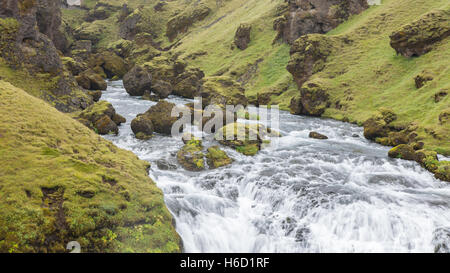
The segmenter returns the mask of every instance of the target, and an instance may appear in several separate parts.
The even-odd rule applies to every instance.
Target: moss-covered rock
[[[391,149],[388,153],[389,157],[393,158],[397,158],[407,160],[416,161],[417,159],[416,151],[414,150],[412,146],[405,144],[401,144]]]
[[[132,70],[128,72],[124,78],[124,84],[128,93],[135,95],[143,95],[147,91],[156,95],[160,98],[165,98],[172,93],[183,97],[192,98],[198,94],[203,82],[204,73],[196,68],[190,67],[189,68],[185,62],[174,59],[170,59],[163,56],[159,56],[144,64],[135,66]]]
[[[342,41],[340,38],[317,34],[310,34],[301,37],[294,42],[290,51],[290,58],[287,69],[293,76],[296,83],[299,88],[315,73],[319,72],[324,69],[327,58],[336,50]]]
[[[416,88],[420,89],[421,88],[426,84],[434,79],[433,75],[431,72],[427,71],[422,71],[421,73],[417,75],[414,79],[416,87]]]
[[[203,79],[205,75],[200,69],[191,67],[187,67],[183,72],[177,75],[173,82],[173,94],[187,98],[193,98],[199,95],[200,90],[203,83]]]
[[[200,2],[199,4],[190,7],[184,11],[170,19],[167,24],[166,36],[172,41],[176,38],[179,33],[183,33],[187,31],[193,24],[206,18],[210,13],[211,9],[203,3]]]
[[[235,34],[234,41],[234,45],[235,43],[236,47],[242,50],[245,50],[250,42],[251,36],[251,31],[252,27],[250,24],[242,23],[244,24],[240,24]]]
[[[367,139],[374,140],[380,138],[387,137],[390,130],[389,131],[388,125],[397,119],[397,115],[391,110],[386,108],[380,108],[373,116],[364,122],[364,135]]]
[[[101,101],[90,106],[81,112],[76,114],[75,113],[75,118],[81,122],[88,127],[94,130],[98,133],[102,135],[112,133],[117,134],[119,129],[118,128],[119,125],[126,122],[125,118],[117,114],[113,106],[109,102]]]
[[[450,18],[450,9],[444,10],[436,10],[428,13],[415,21],[403,26],[390,35],[390,45],[396,50],[397,54],[400,54],[406,57],[420,56],[430,51],[432,47],[435,43],[444,39],[450,35],[450,26],[449,22]]]
[[[140,114],[136,118],[132,120],[131,124],[131,128],[136,137],[136,138],[144,140],[149,139],[152,137],[154,131],[152,122],[148,116],[144,114],[145,115]]]
[[[203,107],[214,104],[219,106],[232,105],[241,105],[245,106],[248,104],[248,100],[245,95],[245,90],[240,83],[237,82],[226,76],[217,76],[215,77],[207,77],[201,89],[200,94],[202,98],[203,102]]]
[[[98,90],[95,90],[91,91],[86,92],[92,97],[94,102],[98,102],[100,99],[102,95],[102,91]]]
[[[172,126],[178,119],[178,117],[171,117],[172,109],[177,106],[172,103],[168,102],[164,100],[160,100],[156,105],[152,106],[149,110],[142,114],[138,115],[139,119],[146,122],[146,123],[150,122],[153,126],[153,130],[158,133],[167,135],[171,135]]]
[[[321,116],[329,106],[330,103],[326,83],[320,79],[317,79],[306,82],[300,89],[301,100],[302,108],[302,113],[307,115],[316,116]]]
[[[107,84],[103,77],[91,69],[89,69],[76,76],[75,78],[78,84],[79,85],[84,88],[88,90],[106,90],[107,88]]]
[[[263,137],[260,132],[260,126],[256,124],[230,123],[219,130],[216,134],[215,138],[222,144],[233,148],[237,151],[245,155],[252,156],[256,154],[261,149],[261,145],[263,142]]]
[[[213,146],[209,148],[208,147],[206,156],[208,165],[210,169],[220,168],[221,167],[225,166],[230,165],[233,161],[226,153],[217,146]]]
[[[439,115],[439,121],[441,125],[443,125],[447,124],[450,120],[450,108],[446,108],[448,109],[444,109]]]
[[[72,73],[73,76],[77,76],[78,75],[84,71],[88,69],[87,64],[83,62],[76,61],[76,60],[70,57],[64,57],[61,59],[63,64],[66,68],[68,70]]]
[[[125,63],[124,59],[112,52],[107,51],[97,54],[91,55],[88,61],[88,65],[91,67],[101,67],[104,72],[107,78],[112,78],[114,77],[121,78],[128,72],[126,61]]]
[[[314,132],[310,132],[309,134],[309,138],[311,138],[323,140],[327,139],[329,138],[325,135],[312,131]]]
[[[140,66],[136,65],[130,71],[126,73],[123,80],[124,86],[128,94],[132,96],[142,96],[145,92],[150,90],[151,85],[152,81],[152,75],[147,70]]]
[[[201,171],[205,169],[205,162],[204,158],[205,154],[202,151],[203,149],[201,140],[193,139],[185,144],[180,150],[177,154],[177,159],[184,169],[191,171]]]

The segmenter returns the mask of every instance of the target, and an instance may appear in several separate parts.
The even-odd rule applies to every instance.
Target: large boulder
[[[107,88],[107,84],[105,80],[104,80],[102,76],[96,73],[91,69],[89,69],[76,76],[75,78],[78,84],[82,87],[88,90],[106,90]]]
[[[328,32],[336,27],[341,23],[347,20],[351,15],[358,14],[368,8],[367,0],[289,0],[288,3],[281,7],[279,12],[280,16],[275,19],[274,24],[274,28],[278,33],[277,38],[282,39],[286,42],[291,43],[300,37],[307,34],[318,33],[323,34]]]
[[[145,115],[141,114],[136,117],[136,118],[132,120],[131,124],[131,128],[136,137],[136,138],[144,140],[149,139],[152,137],[153,133],[153,126],[152,122],[148,116],[144,114]]]
[[[100,134],[107,134],[112,133],[117,134],[119,129],[118,128],[119,125],[126,122],[125,118],[118,114],[116,112],[113,106],[109,102],[101,101],[90,106],[81,112],[74,117],[83,124]]]
[[[442,40],[449,36],[450,36],[450,26],[449,22],[450,18],[450,9],[445,10],[436,10],[428,13],[409,24],[403,26],[390,35],[390,43],[397,53],[407,57],[420,56],[428,52],[432,49],[433,44]]]
[[[211,10],[208,6],[200,2],[200,3],[192,6],[188,8],[179,14],[170,19],[167,24],[166,36],[172,41],[176,38],[179,33],[183,33],[187,31],[193,24],[206,18],[210,14]]]
[[[78,86],[72,76],[64,71],[58,50],[55,46],[56,38],[58,35],[54,30],[58,29],[60,0],[46,0],[34,1],[22,0],[18,1],[14,0],[2,0],[0,3],[0,42],[1,46],[0,55],[6,65],[10,67],[15,71],[29,72],[30,76],[29,81],[35,81],[38,76],[40,81],[45,81],[49,83],[45,89],[41,90],[42,93],[40,97],[53,105],[59,110],[63,112],[69,112],[78,111],[93,103],[92,98],[82,91]],[[40,32],[41,29],[45,33]]]
[[[181,61],[160,56],[154,58],[149,62],[144,63],[142,66],[136,66],[124,76],[124,85],[127,91],[131,95],[137,95],[141,96],[147,92],[152,93],[161,99],[165,98],[172,93],[184,97],[193,98],[199,94],[203,81],[204,73],[199,69],[187,66],[187,64]]]
[[[414,78],[415,84],[417,89],[419,89],[421,88],[429,82],[433,80],[434,78],[434,74],[429,71],[425,71],[427,70],[423,71]]]
[[[184,169],[191,171],[201,171],[205,169],[205,156],[203,152],[202,141],[197,139],[192,139],[185,144],[179,151],[177,154],[177,159]]]
[[[325,135],[321,134],[317,132],[312,131],[312,132],[309,133],[309,138],[317,139],[322,140],[328,139],[329,138]]]
[[[250,36],[251,32],[251,28],[252,28],[250,24],[246,24],[244,23],[239,26],[235,34],[234,41],[234,45],[235,43],[236,47],[242,50],[245,50],[250,42],[251,37]]]
[[[104,115],[94,123],[94,127],[95,127],[98,134],[102,135],[111,134],[115,134],[117,135],[119,130],[116,123],[109,117],[105,115]]]
[[[140,32],[139,23],[142,17],[142,16],[139,10],[135,10],[135,11],[128,15],[125,15],[129,12],[128,11],[126,7],[121,15],[123,18],[120,23],[119,30],[119,36],[124,39],[127,40],[133,40],[136,35]]]
[[[153,131],[158,133],[167,135],[171,135],[172,127],[174,123],[178,120],[178,117],[171,117],[172,109],[177,106],[172,103],[168,102],[164,100],[160,100],[156,105],[152,106],[149,110],[142,114],[138,115],[135,122],[136,126],[136,132],[142,132],[146,135],[150,135],[150,127],[153,127]]]
[[[150,90],[151,85],[152,81],[152,76],[147,70],[140,66],[136,65],[129,72],[124,75],[123,82],[124,86],[128,94],[132,96],[142,96],[145,92]]]
[[[233,162],[233,159],[232,159],[222,150],[217,146],[213,146],[209,148],[208,147],[206,156],[208,165],[210,169],[214,169],[229,165]]]
[[[219,130],[216,134],[215,138],[223,145],[228,146],[245,155],[252,156],[258,153],[261,148],[261,144],[263,143],[264,136],[261,134],[259,125],[255,124],[230,123]]]
[[[416,152],[412,146],[405,144],[401,144],[391,149],[388,153],[389,157],[394,158],[398,158],[406,160],[416,161],[417,159],[417,157]]]
[[[203,107],[214,104],[219,106],[234,105],[241,105],[245,106],[248,104],[248,100],[245,95],[245,90],[241,84],[226,76],[217,76],[215,77],[211,77],[205,78],[205,82],[204,82],[200,92],[203,102]]]
[[[325,68],[325,63],[329,55],[330,55],[338,48],[342,41],[340,38],[327,36],[319,34],[309,34],[301,37],[294,42],[290,50],[290,59],[287,66],[287,70],[292,74],[296,83],[299,88],[310,78],[312,74],[319,72]]]

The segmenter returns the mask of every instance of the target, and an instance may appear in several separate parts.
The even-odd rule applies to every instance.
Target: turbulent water
[[[122,148],[131,150],[142,159],[152,163],[150,175],[164,193],[166,204],[176,219],[177,230],[182,238],[186,252],[417,252],[450,251],[445,247],[450,246],[450,185],[436,179],[416,163],[387,158],[388,148],[369,142],[362,137],[362,128],[337,121],[289,115],[286,111],[280,114],[280,130],[283,135],[276,146],[267,147],[253,157],[247,157],[227,148],[223,148],[235,161],[231,166],[197,173],[185,171],[177,164],[176,153],[183,146],[181,141],[170,137],[157,135],[147,141],[136,140],[130,128],[130,122],[138,113],[142,113],[156,103],[129,96],[125,91],[121,81],[111,82],[101,98],[112,103],[118,113],[126,117],[127,123],[121,126],[119,135],[106,137]],[[317,140],[308,138],[309,131],[317,131],[327,135],[329,140]],[[188,100],[170,96],[169,101],[185,105]]]

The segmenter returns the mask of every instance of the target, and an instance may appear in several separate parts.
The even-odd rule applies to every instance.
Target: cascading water
[[[418,252],[449,251],[450,241],[450,184],[437,180],[415,162],[387,158],[388,148],[369,142],[363,138],[361,128],[337,121],[289,115],[286,111],[280,114],[280,130],[283,135],[276,146],[268,146],[253,157],[244,156],[229,148],[222,147],[235,161],[227,167],[195,173],[187,172],[177,164],[176,154],[183,144],[180,140],[165,136],[156,135],[148,141],[136,140],[130,128],[130,122],[138,113],[142,113],[156,103],[129,96],[125,91],[121,81],[112,81],[101,98],[112,103],[118,113],[126,117],[127,123],[121,126],[119,136],[105,136],[120,147],[132,151],[142,159],[152,163],[150,175],[164,193],[166,203],[176,219],[177,230],[182,237],[186,252]],[[317,131],[327,135],[329,140],[317,140],[308,138],[309,131]],[[184,105],[188,100],[170,96],[169,101]]]

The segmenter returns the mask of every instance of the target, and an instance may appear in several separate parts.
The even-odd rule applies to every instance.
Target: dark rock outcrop
[[[68,42],[65,36],[61,33],[60,28],[61,23],[62,19],[61,6],[61,0],[39,0],[38,3],[37,14],[36,12],[38,28],[40,32],[44,34],[50,39],[52,40],[56,48],[63,52],[67,51]]]
[[[151,85],[152,81],[152,76],[147,70],[140,66],[136,65],[130,71],[126,73],[123,79],[123,83],[126,90],[129,95],[134,96],[142,96],[145,92],[150,90]]]
[[[286,42],[291,43],[300,37],[306,34],[317,33],[326,33],[333,29],[346,20],[353,14],[358,14],[369,7],[366,0],[287,0],[288,4],[285,8],[283,15],[274,20],[274,28],[278,33],[277,38],[282,39]]]
[[[94,130],[98,133],[102,135],[112,133],[117,134],[119,129],[118,128],[119,125],[126,122],[125,118],[118,114],[116,112],[114,108],[110,103],[105,101],[101,101],[90,106],[77,115],[75,118],[83,124],[90,128]]]
[[[107,78],[122,78],[127,72],[127,64],[124,59],[112,52],[106,51],[98,54],[91,55],[87,62],[90,67],[95,68],[101,68],[104,72]]]
[[[141,114],[136,117],[136,118],[132,120],[131,124],[131,128],[136,137],[136,138],[144,140],[151,138],[153,134],[153,125],[150,119],[145,115]]]
[[[151,135],[149,131],[153,131],[158,133],[167,135],[171,135],[172,126],[178,119],[178,117],[172,117],[171,115],[173,108],[177,106],[172,103],[168,102],[164,100],[160,100],[156,105],[152,106],[149,110],[142,114],[138,115],[136,119],[134,120],[136,127],[135,126],[136,132],[142,132],[146,135]],[[154,129],[150,130],[151,126]]]
[[[237,82],[226,76],[219,76],[215,77],[210,77],[206,78],[201,89],[200,95],[203,101],[203,107],[214,104],[218,105],[222,107],[229,105],[241,105],[245,106],[248,104],[248,100],[245,95],[245,90],[240,83]]]
[[[125,88],[130,95],[143,96],[147,91],[150,95],[153,94],[160,99],[165,98],[172,93],[187,98],[193,98],[199,94],[203,81],[204,74],[201,70],[192,67],[188,67],[186,63],[176,60],[172,60],[161,56],[155,58],[151,61],[146,63],[142,66],[136,66],[125,75],[124,80],[124,84]]]
[[[381,137],[387,137],[390,130],[388,126],[391,122],[395,121],[397,118],[396,114],[390,110],[382,108],[375,115],[364,122],[364,137],[370,140],[375,140]]]
[[[251,30],[252,28],[250,24],[241,24],[238,28],[235,34],[234,41],[234,45],[235,43],[236,47],[242,50],[245,50],[250,42],[251,36],[250,38]]]
[[[3,58],[8,65],[16,70],[26,70],[32,78],[37,74],[45,74],[49,83],[45,90],[41,90],[41,98],[53,104],[59,110],[65,112],[69,112],[83,109],[93,102],[91,97],[86,94],[79,89],[73,77],[64,72],[62,62],[60,58],[59,53],[54,43],[58,43],[60,18],[61,14],[60,7],[62,3],[58,0],[0,0],[0,57]]]
[[[416,88],[420,89],[421,88],[426,84],[434,79],[433,74],[428,71],[422,71],[421,73],[417,75],[414,79],[416,87]]]
[[[256,124],[230,123],[219,130],[216,134],[216,139],[223,145],[228,146],[245,155],[250,156],[256,155],[261,148],[263,141],[263,137],[260,133],[259,126]]]
[[[302,106],[302,113],[306,115],[317,116],[321,116],[324,112],[329,106],[329,97],[327,89],[326,84],[319,79],[315,79],[317,80],[310,81],[304,84],[300,90],[301,99],[300,99]]]
[[[432,49],[433,44],[442,40],[449,36],[450,36],[450,10],[436,10],[438,11],[433,11],[426,14],[417,20],[400,28],[400,29],[391,34],[390,38],[391,40],[390,45],[396,50],[397,54],[400,54],[406,57],[420,56],[428,52]]]

